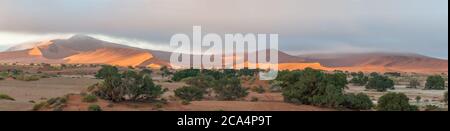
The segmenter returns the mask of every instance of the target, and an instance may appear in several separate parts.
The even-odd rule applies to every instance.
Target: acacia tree
[[[409,99],[405,94],[401,93],[388,93],[379,98],[378,102],[378,106],[377,106],[379,111],[416,111],[419,109],[415,106],[410,105],[409,100]]]
[[[241,83],[239,79],[235,77],[228,77],[230,78],[225,78],[218,80],[215,83],[215,87],[212,89],[215,91],[216,95],[217,98],[221,100],[236,100],[240,98],[244,97],[248,95],[248,89],[245,88],[241,86]]]
[[[352,73],[352,77],[354,77],[350,80],[350,84],[351,83],[358,86],[363,86],[367,84],[369,78],[366,76],[365,76],[363,72],[360,72],[356,73]]]
[[[421,83],[416,79],[411,79],[407,88],[414,88],[415,89],[419,87]]]
[[[445,81],[443,77],[439,75],[434,75],[436,76],[430,76],[428,77],[426,82],[425,89],[434,90],[444,90],[445,88]]]
[[[377,75],[373,75],[371,79],[370,77],[368,84],[366,85],[366,89],[374,89],[379,92],[384,92],[388,90],[386,89],[394,89],[394,81],[385,76]]]

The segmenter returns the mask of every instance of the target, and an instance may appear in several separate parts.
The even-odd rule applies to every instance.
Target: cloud
[[[153,46],[167,45],[172,35],[178,33],[187,33],[192,32],[192,25],[202,25],[205,32],[210,32],[222,34],[227,33],[280,33],[280,48],[284,50],[293,51],[311,48],[315,50],[326,50],[330,47],[339,47],[341,42],[350,47],[375,49],[405,51],[412,51],[434,56],[448,57],[448,0],[433,0],[429,1],[421,0],[131,0],[127,1],[115,0],[0,0],[0,31],[17,33],[52,34],[66,33],[89,34],[100,34],[145,42],[137,42],[142,44],[149,43]]]

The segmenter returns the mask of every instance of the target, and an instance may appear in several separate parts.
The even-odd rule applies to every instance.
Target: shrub
[[[205,90],[209,88],[212,88],[214,86],[215,78],[212,78],[214,77],[207,75],[203,75],[203,74],[198,76],[186,78],[183,80],[186,84],[197,87],[201,89]]]
[[[93,104],[92,106],[91,104],[88,108],[88,111],[102,111],[101,107],[99,105]]]
[[[15,99],[5,94],[0,94],[0,100],[6,100],[15,101]]]
[[[32,109],[34,111],[38,111],[47,106],[47,102],[41,102],[39,103],[34,105]]]
[[[36,75],[31,75],[19,74],[21,75],[17,75],[13,76],[14,79],[24,81],[36,81],[40,79],[40,77]]]
[[[303,71],[295,71],[291,73],[287,73],[281,76],[281,80],[286,80],[285,83],[290,83],[295,82],[292,84],[286,84],[282,91],[283,93],[284,100],[288,102],[302,104],[311,104],[324,106],[337,107],[344,102],[343,91],[347,84],[346,75],[338,72],[334,74],[326,74],[319,70],[315,70],[310,68],[308,68]]]
[[[408,84],[407,88],[414,88],[415,89],[419,87],[421,83],[416,79],[412,79],[411,81],[410,79],[409,86]]]
[[[366,89],[374,89],[379,92],[384,92],[388,90],[386,89],[394,89],[394,81],[385,76],[377,75],[373,75],[371,79],[370,77],[368,84],[366,85]]]
[[[351,83],[358,86],[363,86],[367,84],[369,78],[366,76],[365,76],[363,72],[360,72],[352,74],[352,78],[353,77],[350,81],[350,83]]]
[[[232,78],[224,78],[220,80],[218,80],[214,88],[215,94],[216,92],[216,97],[221,100],[235,100],[244,97],[248,95],[247,89],[243,88],[239,79],[235,77],[230,77]]]
[[[444,90],[445,88],[445,81],[443,77],[439,75],[434,75],[436,76],[430,76],[428,77],[426,82],[425,89],[434,90]]]
[[[259,98],[255,97],[252,97],[251,100],[251,102],[255,102],[259,101]]]
[[[191,104],[191,101],[186,100],[182,100],[182,104],[181,102],[182,105],[187,105]]]
[[[378,103],[378,107],[377,107],[379,111],[416,111],[418,110],[416,106],[413,106],[409,104],[409,99],[405,94],[401,93],[388,93],[379,98]]]
[[[84,102],[93,103],[91,102],[96,102],[97,101],[97,97],[94,95],[88,94],[90,95],[85,95],[82,100]]]
[[[417,96],[415,99],[417,103],[421,103],[420,102],[422,98],[421,96]]]
[[[252,88],[252,91],[255,92],[256,92],[260,94],[265,93],[265,89],[261,86],[256,87]]]
[[[374,104],[373,103],[369,96],[363,93],[358,93],[360,94],[347,94],[345,97],[345,101],[343,105],[347,108],[351,109],[362,110],[368,110],[372,108]]]
[[[175,95],[180,98],[187,101],[199,100],[203,99],[203,98],[205,91],[203,89],[196,87],[190,86],[186,86],[182,88],[180,88],[175,90]]]
[[[98,73],[94,76],[99,79],[103,79],[107,77],[112,77],[112,76],[117,74],[118,72],[118,68],[113,66],[107,65],[102,65],[102,68],[97,72]]]
[[[185,69],[187,70],[182,70],[177,72],[173,74],[172,80],[174,81],[178,81],[177,82],[182,80],[186,78],[198,76],[200,74],[200,70],[198,69]]]
[[[161,96],[164,92],[160,85],[154,84],[152,79],[150,75],[140,73],[139,75],[135,72],[130,70],[124,72],[120,74],[114,71],[113,72],[103,73],[109,75],[104,75],[104,81],[91,87],[90,87],[95,95],[103,99],[110,100],[114,102],[118,102],[126,100],[135,101],[152,101]],[[98,74],[102,74],[100,71]]]
[[[160,68],[161,74],[161,75],[163,78],[168,76],[172,74],[172,73],[167,66],[164,66]]]

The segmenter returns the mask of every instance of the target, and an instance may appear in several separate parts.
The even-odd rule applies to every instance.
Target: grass
[[[21,74],[23,75],[18,75],[13,77],[17,80],[26,81],[36,81],[40,79],[42,77],[35,75],[27,75]]]
[[[88,111],[102,111],[101,107],[99,105],[95,104],[92,105],[91,104],[88,108]]]
[[[15,99],[5,94],[0,94],[0,100],[6,100],[15,101]]]
[[[97,102],[97,97],[95,95],[89,94],[87,95],[85,95],[82,100],[84,102],[90,103]]]

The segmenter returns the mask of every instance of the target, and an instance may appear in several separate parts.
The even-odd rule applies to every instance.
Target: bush
[[[164,66],[160,68],[161,74],[161,75],[163,78],[168,76],[172,74],[172,73],[167,66]]]
[[[255,97],[252,97],[251,100],[251,102],[255,102],[259,101],[259,98]]]
[[[412,88],[417,89],[419,87],[421,83],[416,79],[412,79],[411,81],[410,79],[409,86],[408,84],[407,88]]]
[[[90,95],[85,95],[82,100],[84,102],[93,103],[91,102],[96,102],[97,101],[97,97],[94,95],[88,94]]]
[[[196,87],[190,86],[186,86],[182,88],[180,88],[175,90],[175,96],[176,96],[184,100],[188,101],[199,100],[203,99],[203,98],[205,91],[203,89]]]
[[[14,79],[24,81],[36,81],[40,79],[40,77],[36,75],[29,75],[21,74],[19,75],[13,76]]]
[[[343,91],[347,84],[346,75],[338,72],[334,74],[326,74],[319,70],[315,70],[310,68],[308,68],[303,71],[294,71],[290,73],[285,73],[278,79],[285,80],[284,83],[290,83],[285,85],[282,89],[284,100],[288,102],[302,104],[310,104],[323,106],[336,107],[340,106],[344,102]],[[289,84],[293,82],[293,84]]]
[[[150,75],[143,73],[138,74],[132,70],[126,71],[121,74],[116,71],[117,70],[112,69],[111,72],[104,73],[99,72],[98,74],[108,74],[106,75],[102,75],[104,78],[104,82],[97,84],[90,88],[95,95],[103,99],[110,100],[114,102],[118,102],[127,100],[132,101],[152,101],[161,96],[164,92],[160,85],[155,85]]]
[[[378,107],[377,107],[379,111],[416,111],[418,110],[416,106],[414,106],[410,105],[409,100],[409,99],[405,94],[401,93],[388,93],[379,98],[378,103]]]
[[[373,75],[371,79],[370,77],[368,84],[366,85],[366,89],[374,89],[379,92],[384,92],[388,90],[386,89],[394,89],[394,81],[385,76],[377,75]]]
[[[374,104],[373,103],[369,96],[363,93],[358,93],[360,94],[347,94],[345,97],[345,101],[343,105],[347,108],[351,109],[362,110],[368,110],[372,108]]]
[[[0,100],[6,100],[15,101],[15,99],[5,94],[0,94]]]
[[[349,83],[351,83],[358,86],[363,86],[367,84],[369,78],[366,76],[365,76],[363,72],[360,72],[352,74],[352,78],[353,77],[350,81]]]
[[[186,78],[183,80],[186,84],[197,87],[201,89],[206,90],[209,88],[212,88],[214,86],[214,82],[216,81],[214,77],[207,75],[203,75],[203,74],[198,76]]]
[[[253,93],[254,92],[258,92],[257,93],[261,94],[266,92],[264,88],[261,86],[256,87],[252,88]]]
[[[101,107],[99,105],[93,104],[95,105],[91,105],[88,107],[88,111],[102,111]]]
[[[434,75],[436,76],[430,76],[428,77],[426,82],[425,89],[432,90],[444,90],[445,88],[445,81],[443,77],[438,75]]]
[[[99,79],[103,79],[107,77],[112,77],[112,76],[117,74],[118,72],[118,68],[113,66],[107,65],[102,65],[102,68],[97,72],[98,73],[94,76]]]
[[[235,77],[230,77],[232,78],[224,78],[220,80],[217,81],[215,86],[214,89],[217,98],[221,100],[235,100],[244,97],[248,95],[247,89],[243,88],[239,79]]]
[[[174,74],[173,75],[172,79],[173,81],[177,81],[177,82],[182,80],[186,78],[198,76],[200,74],[200,70],[198,69],[185,69],[187,70],[182,70],[177,72]]]

